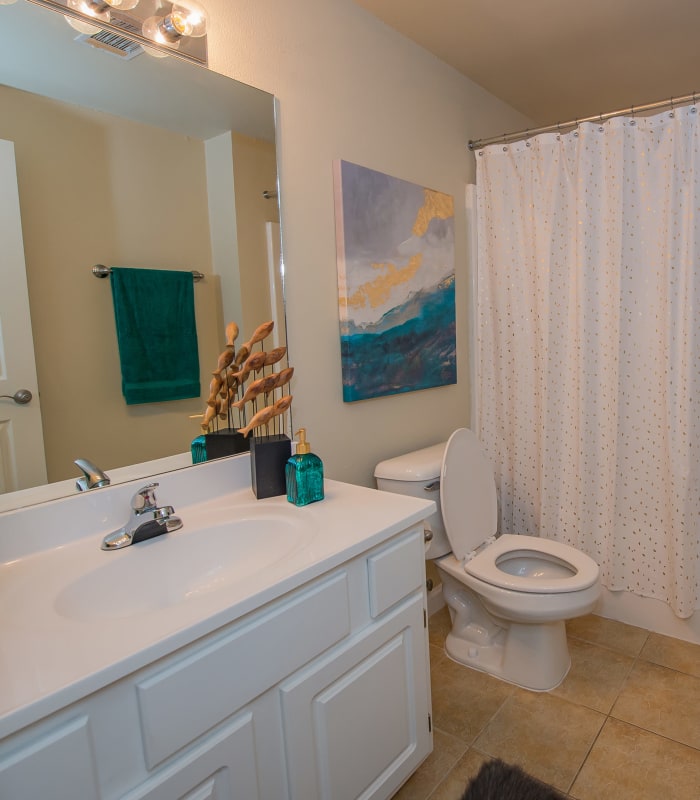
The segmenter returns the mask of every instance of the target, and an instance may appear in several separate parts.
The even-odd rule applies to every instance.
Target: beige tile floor
[[[451,661],[444,653],[444,640],[449,628],[449,615],[444,608],[429,620],[434,736],[434,751],[393,800],[459,800],[470,778],[476,774],[483,762],[494,756],[517,765],[574,800],[700,800],[700,647],[639,628],[592,615],[569,622],[567,628],[573,667],[560,687],[544,694],[527,691]]]

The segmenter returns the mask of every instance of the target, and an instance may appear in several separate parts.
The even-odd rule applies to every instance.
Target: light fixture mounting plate
[[[118,7],[112,7],[110,11],[111,21],[97,20],[74,10],[68,6],[68,0],[29,0],[27,1],[62,14],[91,24],[102,29],[130,39],[145,47],[188,61],[207,66],[207,48],[206,35],[197,38],[181,37],[177,49],[156,43],[141,34],[141,28],[144,21],[155,14],[168,14],[173,4],[167,0],[141,0],[136,7],[127,11],[120,11]]]

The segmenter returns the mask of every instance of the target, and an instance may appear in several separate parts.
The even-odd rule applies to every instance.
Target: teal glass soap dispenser
[[[310,445],[306,440],[306,429],[300,428],[296,435],[299,440],[296,447],[296,454],[291,456],[286,465],[285,474],[286,478],[287,500],[298,506],[302,506],[324,499],[323,470],[323,464],[320,458],[310,451]]]

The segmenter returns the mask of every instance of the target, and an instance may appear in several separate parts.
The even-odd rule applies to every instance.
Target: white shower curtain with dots
[[[545,134],[510,145],[491,145],[477,154],[478,240],[477,343],[477,431],[495,466],[500,496],[500,528],[503,532],[545,536],[571,544],[594,558],[600,564],[603,586],[665,601],[679,617],[688,617],[699,607],[700,545],[700,110],[685,107],[646,118],[617,117],[604,124],[583,124],[570,134]]]

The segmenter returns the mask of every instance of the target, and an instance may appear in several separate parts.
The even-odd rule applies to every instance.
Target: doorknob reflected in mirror
[[[28,404],[33,398],[31,391],[27,389],[21,389],[16,391],[14,395],[0,395],[0,398],[7,398],[13,400],[18,404]]]

